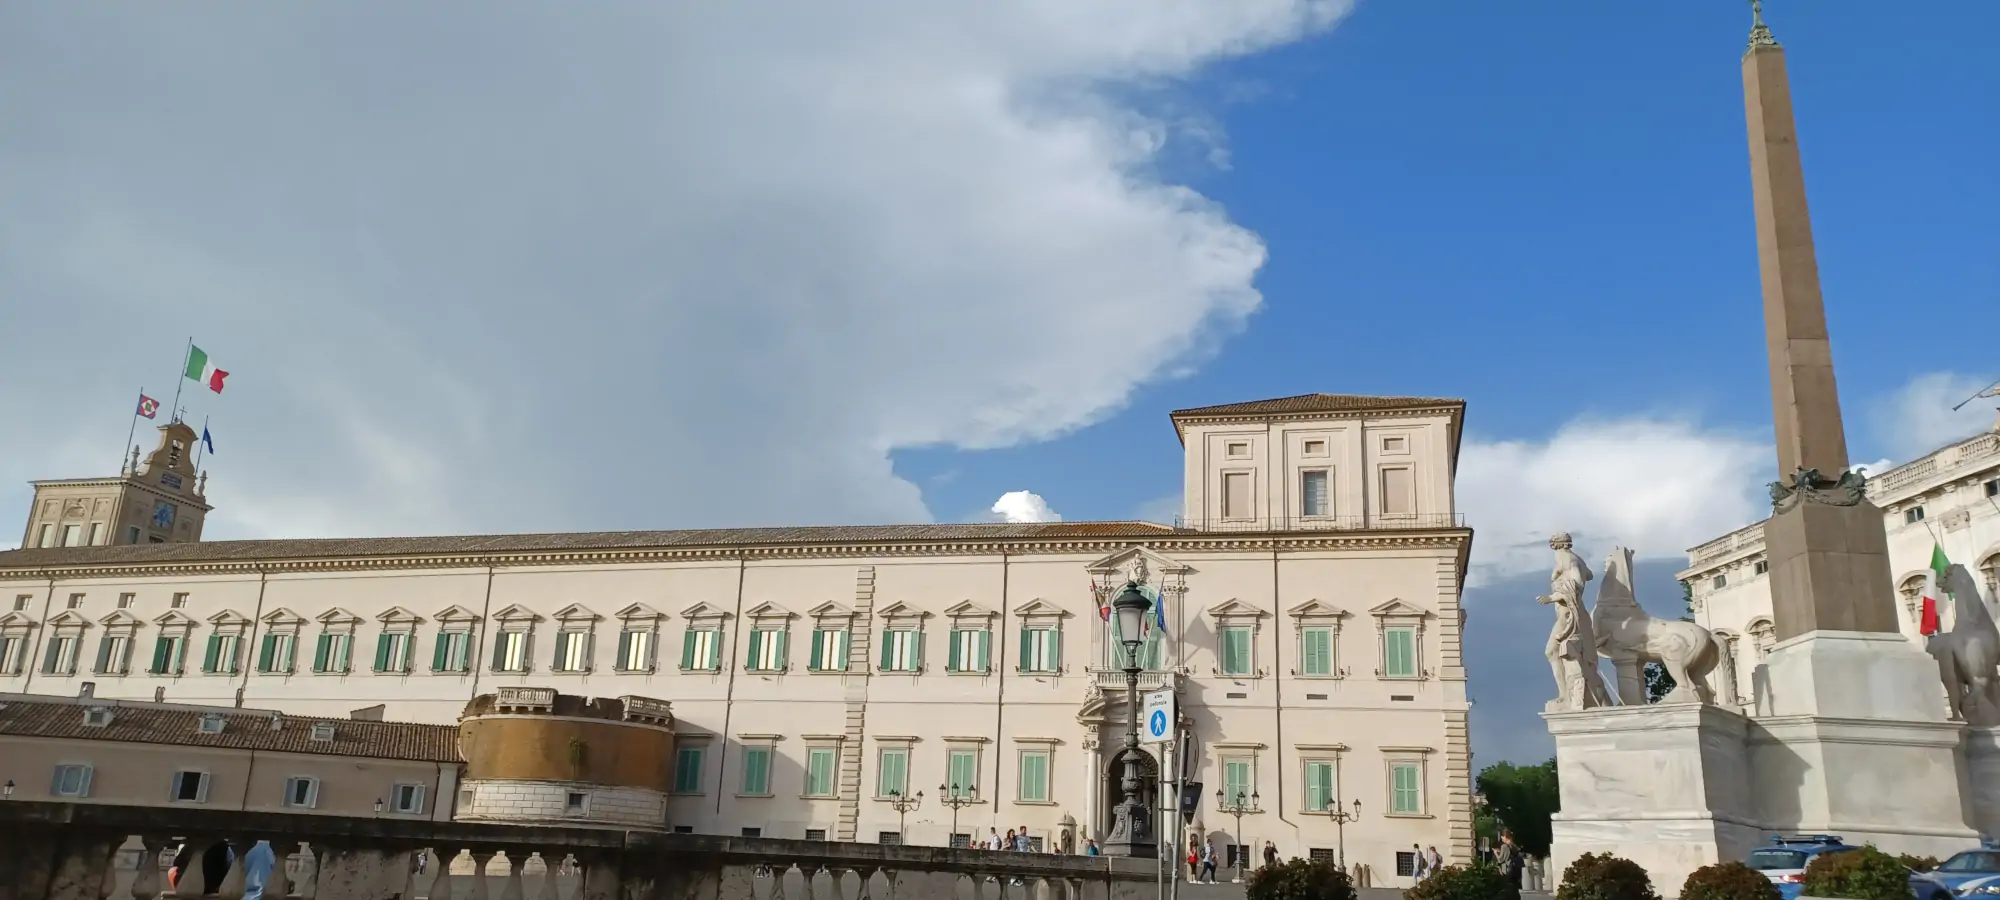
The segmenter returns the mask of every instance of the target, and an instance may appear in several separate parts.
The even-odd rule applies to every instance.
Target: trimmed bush
[[[1691,873],[1686,880],[1680,894],[1681,900],[1781,900],[1780,891],[1766,876],[1740,862],[1731,861],[1702,867]]]
[[[1632,861],[1606,854],[1585,854],[1572,863],[1565,871],[1556,895],[1557,900],[1659,900],[1644,869]]]
[[[1909,868],[1921,872],[1928,872],[1937,868],[1942,862],[1935,857],[1900,854],[1896,857],[1900,862]]]
[[[1840,898],[1844,900],[1909,900],[1911,895],[1907,867],[1896,858],[1871,846],[1866,846],[1859,849],[1816,855],[1806,868],[1802,893],[1811,897]]]
[[[1349,877],[1334,862],[1295,858],[1278,864],[1257,868],[1247,882],[1246,900],[1356,900],[1356,893]]]
[[[1404,900],[1519,900],[1519,893],[1506,873],[1491,865],[1479,864],[1470,866],[1455,865],[1444,867],[1404,893]]]

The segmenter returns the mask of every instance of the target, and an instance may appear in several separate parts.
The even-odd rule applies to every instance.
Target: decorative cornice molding
[[[0,568],[0,581],[189,575],[365,572],[407,569],[445,569],[752,561],[885,557],[896,558],[1105,554],[1138,545],[1158,553],[1185,553],[1423,549],[1461,549],[1469,545],[1473,532],[1465,527],[1415,531],[1345,532],[1334,534],[1179,533],[1159,538],[1124,536],[1102,538],[1018,539],[743,546],[425,554],[368,557],[144,562]]]

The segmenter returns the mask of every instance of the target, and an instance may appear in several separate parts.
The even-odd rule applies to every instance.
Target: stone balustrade
[[[1137,900],[1154,892],[1155,866],[1149,861],[922,847],[734,837],[591,828],[525,826],[102,804],[0,801],[0,900],[156,900],[160,898],[239,900],[246,894],[245,852],[264,840],[286,865],[273,866],[262,896],[308,900],[710,900],[988,900]],[[225,873],[209,885],[200,858],[219,842],[235,851]],[[195,849],[188,870],[170,888],[163,860],[185,841]]]

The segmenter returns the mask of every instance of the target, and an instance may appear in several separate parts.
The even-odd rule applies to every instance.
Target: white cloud
[[[1767,515],[1769,506],[1762,486],[1774,464],[1769,439],[1707,430],[1689,421],[1665,418],[1573,421],[1545,442],[1468,440],[1463,448],[1457,486],[1458,505],[1475,531],[1473,579],[1483,581],[1543,569],[1551,561],[1545,540],[1554,531],[1568,531],[1596,553],[1615,544],[1631,547],[1641,557],[1668,557]]]
[[[1996,399],[1974,399],[1954,412],[1952,408],[1995,382],[1989,375],[1967,375],[1950,372],[1933,372],[1914,377],[1895,393],[1879,399],[1870,406],[1871,422],[1879,446],[1902,459],[1914,459],[1928,454],[1947,444],[1994,427]]]
[[[1016,523],[1062,522],[1062,516],[1052,509],[1044,498],[1030,491],[1013,491],[1004,494],[992,505],[991,512],[1001,521]]]
[[[784,2],[575,6],[494,0],[105,10],[85,4],[0,5],[0,83],[13,85],[0,141],[0,296],[12,297],[0,349],[16,370],[61,374],[0,388],[0,420],[30,424],[41,439],[0,459],[4,508],[22,508],[27,478],[106,473],[136,386],[164,398],[186,334],[233,368],[227,396],[188,395],[191,416],[210,414],[229,448],[214,459],[210,537],[924,520],[918,487],[893,474],[888,452],[910,446],[998,447],[1063,434],[1118,409],[1136,385],[1184,370],[1256,310],[1264,245],[1200,195],[1157,176],[1163,143],[1192,138],[1196,157],[1223,145],[1186,109],[1150,116],[1129,101],[1222,60],[1324,31],[1348,11],[1348,0],[1032,0],[1020,3]],[[57,448],[102,445],[102,466]],[[75,366],[82,345],[110,365]]]

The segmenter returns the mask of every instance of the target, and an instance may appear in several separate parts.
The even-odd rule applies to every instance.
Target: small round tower
[[[642,697],[592,698],[560,694],[553,688],[503,687],[471,699],[460,718],[459,750],[466,764],[455,817],[461,821],[591,825],[622,828],[664,828],[674,760],[674,721],[670,702]]]

